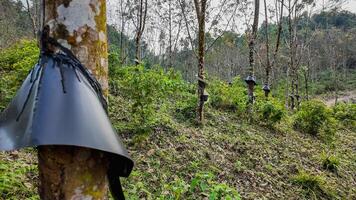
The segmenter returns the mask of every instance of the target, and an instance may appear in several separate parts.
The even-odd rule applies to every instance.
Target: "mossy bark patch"
[[[66,146],[48,146],[44,147],[39,147],[38,155],[39,161],[39,173],[41,185],[39,190],[41,199],[51,199],[55,200],[66,199],[106,199],[108,190],[106,177],[108,162],[103,152],[85,148]]]

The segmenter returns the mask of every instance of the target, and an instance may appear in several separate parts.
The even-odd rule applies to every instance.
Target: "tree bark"
[[[120,36],[120,63],[123,64],[125,63],[125,57],[124,52],[125,52],[123,48],[123,36],[125,23],[124,18],[125,17],[124,14],[125,13],[123,7],[123,1],[125,0],[120,0],[120,4],[121,20],[121,25],[120,29],[121,27]]]
[[[170,67],[171,69],[172,65],[172,7],[171,9],[172,0],[169,0],[169,58],[168,67]]]
[[[104,95],[108,95],[108,73],[106,19],[106,4],[105,0],[98,0],[94,1],[86,0],[44,0],[44,24],[49,24],[51,31],[50,35],[63,45],[71,50],[84,65],[88,68],[101,84]],[[48,200],[79,199],[107,199],[108,183],[107,179],[108,161],[104,153],[96,150],[71,146],[39,146],[38,151],[40,181],[39,192],[41,199]]]
[[[37,32],[38,30],[35,17],[37,17],[33,15],[31,11],[31,6],[30,8],[29,0],[26,0],[27,10],[28,14],[32,24],[32,29],[34,38],[37,38]],[[33,7],[35,7],[34,2],[33,3]]]
[[[277,57],[278,52],[279,50],[281,34],[282,30],[283,10],[284,4],[284,0],[281,0],[280,7],[279,20],[276,21],[278,21],[277,36],[276,40],[275,49],[272,57],[272,61],[270,61],[269,56],[269,49],[268,30],[268,24],[267,9],[266,0],[264,0],[265,8],[264,6],[265,12],[265,19],[266,25],[265,23],[266,33],[265,31],[266,37],[266,53],[267,57],[266,72],[266,77],[265,84],[270,87],[270,74],[275,64]],[[268,98],[270,91],[265,91],[265,95],[267,99]],[[277,8],[278,4],[276,2],[276,11],[278,15],[278,10]]]
[[[297,46],[296,39],[296,20],[294,15],[292,14],[296,14],[293,7],[292,2],[293,1],[289,0],[288,3],[288,20],[289,40],[289,55],[290,53],[289,63],[291,83],[290,85],[291,89],[290,98],[291,103],[290,106],[293,111],[296,105],[296,86],[297,88],[296,78],[297,74],[296,69],[296,61],[295,63]],[[287,79],[289,78],[288,76]]]
[[[266,46],[266,65],[265,84],[269,86],[269,82],[271,66],[269,55],[269,45],[268,28],[268,21],[267,4],[266,0],[264,0],[264,4],[265,18],[265,28]],[[267,99],[269,95],[269,91],[267,90],[265,90],[265,96]]]
[[[248,75],[252,77],[254,77],[254,64],[255,66],[254,53],[255,42],[257,35],[258,26],[259,14],[259,10],[260,4],[259,6],[260,1],[259,0],[255,0],[254,20],[253,23],[252,27],[252,31],[249,43],[249,64]],[[248,86],[248,94],[249,104],[251,104],[253,103],[254,95],[254,83],[249,83]]]
[[[135,63],[136,65],[140,64],[141,61],[141,57],[140,54],[141,56],[140,52],[141,54],[140,49],[140,37],[138,36],[136,36],[135,43],[136,46],[135,51]]]
[[[136,65],[140,63],[141,61],[141,40],[143,33],[145,29],[147,13],[148,7],[147,9],[148,3],[147,5],[147,0],[140,0],[139,5],[139,7],[137,15],[137,22],[135,44],[136,42],[135,57],[135,61]]]
[[[96,200],[107,199],[108,189],[107,178],[106,178],[108,166],[108,161],[104,154],[104,153],[91,149],[68,146],[40,146],[38,149],[38,154],[40,183],[39,192],[41,200],[55,200],[78,199],[94,199]]]
[[[198,22],[198,99],[197,116],[197,120],[199,124],[202,124],[204,120],[204,95],[205,87],[206,85],[204,80],[205,78],[204,66],[205,64],[205,28],[206,0],[194,0],[194,3],[196,11]]]

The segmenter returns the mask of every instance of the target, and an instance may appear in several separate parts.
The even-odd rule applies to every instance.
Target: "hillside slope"
[[[209,109],[207,113],[207,124],[203,127],[198,127],[188,122],[173,121],[169,126],[157,126],[151,134],[134,135],[127,133],[122,136],[136,164],[132,175],[122,183],[128,199],[237,199],[236,190],[243,199],[356,199],[356,158],[355,151],[356,132],[344,130],[338,132],[335,153],[341,161],[337,173],[323,169],[322,163],[323,143],[317,138],[290,130],[281,124],[274,130],[251,124],[228,112],[224,112],[213,109]],[[36,167],[36,154],[34,150],[29,149],[16,152],[0,154],[0,190],[2,199],[36,199],[37,172]],[[115,125],[118,117],[112,112],[112,119]]]
[[[205,193],[196,188],[192,190],[192,180],[206,181],[211,188],[210,192],[216,190],[215,186],[224,183],[230,188],[238,191],[243,199],[304,199],[315,198],[328,199],[335,198],[352,199],[356,197],[356,183],[355,142],[356,136],[354,132],[343,131],[338,133],[339,137],[335,154],[339,157],[341,161],[338,173],[333,173],[323,169],[322,163],[323,143],[318,139],[290,130],[273,130],[250,124],[229,113],[220,112],[215,110],[210,110],[207,121],[209,121],[202,129],[183,123],[173,124],[171,128],[165,127],[157,128],[154,133],[143,140],[137,145],[130,146],[131,153],[136,161],[136,170],[125,185],[133,196],[157,198],[162,195],[175,193],[174,187],[182,189],[182,199],[203,199]],[[304,188],[293,181],[296,175],[300,177],[310,173],[310,178],[318,177],[319,182],[309,188]],[[126,142],[131,144],[133,139],[127,135]],[[202,177],[201,174],[212,177],[206,178]],[[136,185],[141,182],[141,187]]]
[[[224,81],[208,77],[209,100],[206,104],[205,126],[197,126],[194,122],[197,98],[195,85],[185,82],[180,74],[171,70],[165,71],[159,67],[149,69],[142,66],[116,66],[112,64],[110,68],[110,82],[109,111],[111,120],[118,133],[123,139],[135,162],[135,168],[129,178],[122,180],[127,199],[254,199],[356,199],[356,104],[342,104],[329,108],[319,101],[303,101],[299,111],[290,111],[285,108],[284,98],[270,97],[267,102],[260,87],[256,89],[256,102],[250,116],[246,105],[247,95],[245,83],[237,76],[230,85]],[[38,199],[37,191],[38,179],[36,152],[33,148],[5,153],[0,151],[0,199]],[[34,41],[24,41],[0,53],[0,112],[4,109],[13,97],[29,71],[37,60],[38,50]],[[306,133],[296,132],[294,128],[299,130]]]

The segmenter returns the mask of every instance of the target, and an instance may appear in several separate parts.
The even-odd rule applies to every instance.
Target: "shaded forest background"
[[[305,99],[307,90],[305,86],[306,81],[310,82],[308,88],[310,94],[320,94],[342,90],[349,90],[355,88],[356,84],[356,14],[335,8],[328,11],[312,14],[304,11],[296,20],[297,28],[298,58],[298,78],[300,94]],[[248,66],[248,33],[240,34],[229,31],[224,31],[221,35],[214,37],[208,32],[205,37],[206,44],[214,43],[207,53],[205,60],[207,77],[216,77],[230,83],[235,76],[246,77]],[[159,65],[166,69],[173,68],[181,73],[184,79],[190,82],[197,81],[197,61],[190,46],[188,36],[181,36],[169,53],[167,45],[160,48],[159,54],[148,48],[148,41],[143,40],[141,47],[142,60],[146,68],[150,68],[155,65]],[[0,32],[0,48],[4,48],[23,38],[34,39],[34,27],[29,12],[35,17],[39,13],[35,6],[30,7],[30,12],[21,1],[3,0],[0,9],[0,24],[2,28]],[[108,24],[108,37],[110,48],[110,63],[115,66],[130,65],[135,63],[135,42],[133,36],[120,32],[116,26]],[[289,50],[288,45],[288,18],[283,16],[280,51],[277,56],[276,66],[272,68],[271,79],[272,95],[281,97],[285,96],[287,79]],[[262,86],[265,70],[266,57],[265,34],[265,20],[258,30],[256,46],[256,60],[255,72],[258,84]],[[273,44],[276,39],[278,24],[270,23],[268,27],[269,41]],[[162,43],[167,39],[167,33],[162,31]],[[197,43],[197,39],[193,39],[192,43]]]

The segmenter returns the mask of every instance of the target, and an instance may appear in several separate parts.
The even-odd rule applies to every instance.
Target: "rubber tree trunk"
[[[101,84],[105,95],[108,95],[108,69],[106,27],[106,4],[105,0],[44,0],[44,23],[49,25],[51,31],[50,35],[63,45],[71,50],[78,58],[93,74]],[[38,148],[39,171],[40,179],[39,193],[41,199],[50,200],[77,199],[107,199],[108,183],[106,175],[108,166],[108,160],[102,152],[90,149],[71,146],[42,146]]]
[[[254,3],[255,3],[254,18],[251,35],[249,43],[249,62],[248,75],[252,77],[254,77],[254,73],[255,59],[254,61],[255,42],[257,35],[258,26],[260,1],[259,0],[255,0]],[[248,94],[248,98],[249,108],[248,109],[251,114],[252,111],[252,105],[254,101],[254,89],[255,83],[251,82],[248,82],[247,85]]]
[[[206,5],[207,0],[194,0],[194,3],[196,11],[198,22],[198,97],[197,116],[197,120],[198,124],[203,124],[204,120],[204,102],[205,104],[204,94],[206,83],[204,79],[205,79],[205,74],[204,70],[205,64],[205,27]]]
[[[265,34],[266,42],[265,40],[266,52],[266,64],[265,73],[266,71],[265,78],[265,85],[269,86],[270,78],[270,73],[272,68],[270,60],[269,51],[269,45],[268,28],[268,17],[267,8],[267,4],[266,0],[264,0],[264,4],[265,18]],[[271,91],[267,90],[264,90],[265,95],[266,99],[268,99],[269,93]]]
[[[295,92],[296,84],[296,64],[295,59],[297,47],[296,40],[296,27],[295,16],[293,19],[293,14],[294,14],[293,10],[292,1],[290,0],[288,2],[288,21],[289,41],[289,57],[290,55],[289,61],[290,77],[286,77],[291,79],[290,90],[291,90],[290,97],[290,109],[294,111],[295,106],[296,96],[296,90]]]
[[[254,76],[254,63],[255,65],[254,58],[254,40],[251,40],[249,43],[249,67],[248,72],[249,76],[255,77]],[[253,83],[249,83],[247,84],[248,94],[248,102],[250,105],[253,104],[254,94],[254,85]]]
[[[308,102],[309,98],[308,85],[308,74],[309,74],[308,70],[309,68],[308,68],[303,72],[305,85],[305,91],[306,99]],[[308,66],[309,67],[309,63]]]
[[[274,74],[272,73],[275,72],[271,69],[274,69],[277,58],[277,56],[279,49],[281,38],[282,27],[283,17],[284,0],[281,0],[280,4],[279,17],[277,32],[277,36],[275,46],[274,52],[272,57],[272,61],[267,60],[267,68],[268,70],[266,72],[266,80],[265,84],[269,87],[270,87],[271,77],[270,73]],[[265,12],[266,32],[266,49],[268,52],[269,47],[268,46],[268,23],[266,1],[264,1],[265,7]],[[270,90],[265,90],[265,94],[266,100],[268,99],[270,92]],[[275,7],[277,11],[278,9],[278,2]],[[269,58],[269,53],[267,53],[267,58]],[[275,13],[278,14],[278,13],[279,12]]]
[[[141,63],[142,55],[141,57],[142,52],[141,45],[141,40],[143,33],[145,29],[146,21],[148,6],[148,1],[146,0],[140,0],[138,5],[137,24],[138,24],[137,27],[135,41],[135,64],[137,65]]]
[[[141,56],[140,48],[140,44],[141,46],[140,41],[140,37],[138,36],[136,36],[135,41],[135,64],[138,65],[140,64],[141,57],[140,54]]]

